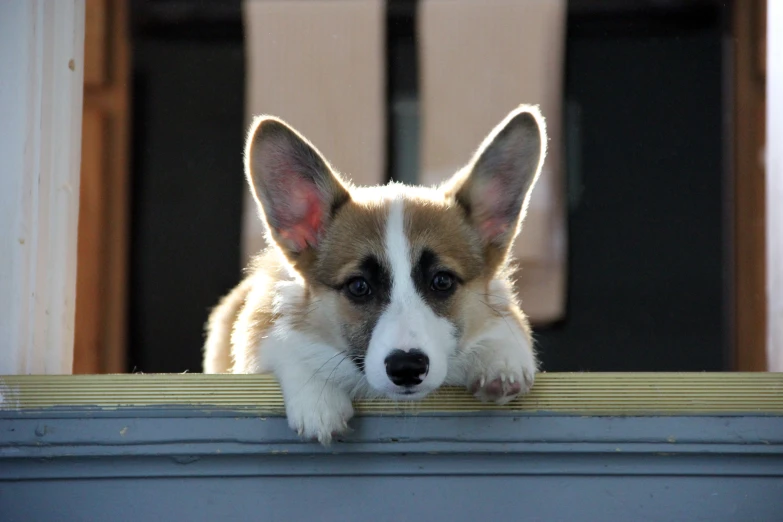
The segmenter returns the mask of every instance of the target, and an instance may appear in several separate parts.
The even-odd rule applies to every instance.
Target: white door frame
[[[1,0],[0,5],[0,374],[66,374],[72,371],[79,198],[84,57],[85,0]]]

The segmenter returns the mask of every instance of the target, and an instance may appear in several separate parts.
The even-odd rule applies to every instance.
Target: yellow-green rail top
[[[419,402],[396,402],[383,400],[359,401],[355,405],[359,414],[460,413],[500,410],[528,413],[543,412],[591,415],[654,415],[783,414],[783,373],[541,373],[531,393],[504,406],[481,404],[463,389],[446,387]],[[252,410],[262,414],[280,414],[284,411],[282,395],[275,379],[264,375],[211,375],[187,374],[133,374],[54,376],[0,376],[0,411],[52,408],[85,407],[111,408],[156,406],[209,407]]]

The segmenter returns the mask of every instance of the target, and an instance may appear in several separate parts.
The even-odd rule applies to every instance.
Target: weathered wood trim
[[[741,416],[627,417],[555,415],[502,413],[498,414],[410,415],[401,417],[365,416],[356,419],[355,431],[324,449],[320,444],[301,441],[281,417],[259,417],[246,412],[221,408],[208,409],[147,407],[130,410],[85,410],[68,415],[58,411],[0,415],[7,429],[0,434],[0,481],[39,478],[79,478],[83,471],[70,467],[69,459],[130,457],[145,458],[164,456],[208,461],[196,470],[150,468],[142,476],[210,476],[209,460],[286,455],[293,463],[314,455],[386,455],[402,453],[410,455],[453,455],[482,454],[481,461],[458,467],[463,472],[488,476],[503,471],[534,475],[564,473],[562,462],[546,458],[555,454],[591,454],[594,458],[571,464],[572,471],[615,474],[630,460],[660,456],[701,457],[705,465],[677,472],[692,475],[734,475],[738,470],[709,464],[709,457],[769,457],[771,462],[745,462],[741,472],[783,477],[783,416]],[[308,467],[308,475],[386,474],[390,472],[343,458]],[[303,473],[295,465],[271,462],[266,467],[251,470],[235,461],[227,475],[293,475]],[[662,459],[655,469],[623,469],[622,475],[668,475],[680,464],[673,459]],[[504,463],[490,457],[494,454],[517,455],[538,463],[534,469],[506,459]],[[95,477],[110,478],[127,475],[122,468],[100,467],[95,470]],[[53,459],[70,458],[29,469],[15,464],[24,459]],[[421,471],[401,462],[396,471],[420,475]]]

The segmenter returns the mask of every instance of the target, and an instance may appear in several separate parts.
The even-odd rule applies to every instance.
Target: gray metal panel
[[[679,477],[543,476],[429,476],[415,477],[391,476],[369,479],[354,476],[337,479],[330,477],[238,477],[189,479],[139,479],[26,482],[0,484],[0,506],[5,522],[76,521],[248,521],[252,520],[309,521],[387,520],[464,521],[502,520],[517,521],[710,521],[779,521],[783,512],[783,481],[748,477],[727,480],[687,477]]]
[[[28,522],[42,520],[118,521],[279,520],[484,520],[501,517],[510,520],[575,521],[700,520],[783,521],[783,416],[671,417],[582,417],[578,416],[491,414],[368,417],[356,419],[352,436],[325,449],[315,444],[299,442],[281,417],[260,418],[243,411],[156,408],[0,413],[0,520]]]

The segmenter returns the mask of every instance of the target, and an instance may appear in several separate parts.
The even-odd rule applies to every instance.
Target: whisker
[[[312,313],[316,310],[316,305],[320,304],[321,300],[319,299],[317,300],[311,301],[306,308],[303,315],[306,318]]]
[[[319,394],[318,401],[315,402],[319,402],[321,398],[325,389],[334,373],[343,362],[349,358],[346,354],[335,366],[325,380],[321,391]]]
[[[502,317],[503,313],[499,310],[488,303],[486,301],[479,299],[479,301],[492,311],[496,316]]]
[[[524,344],[515,331],[515,330],[508,321],[507,314],[504,314],[499,311],[481,299],[480,301],[489,308],[499,317],[503,320],[509,331],[514,339],[521,344]]]
[[[511,298],[495,294],[492,294],[484,292],[479,292],[473,291],[466,289],[470,293],[482,297],[491,297],[505,302],[511,304],[515,301]]]
[[[305,383],[302,386],[299,391],[309,384],[310,381],[330,362],[335,358],[341,355],[345,355],[346,351],[338,351],[333,355],[326,360],[319,368],[315,370]]]

